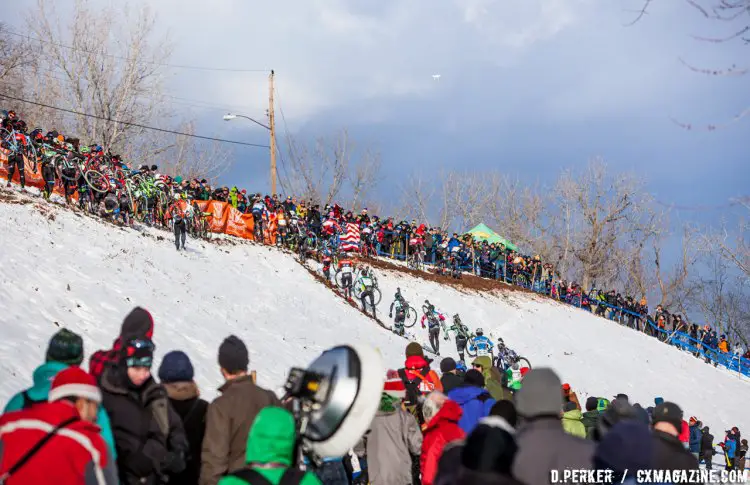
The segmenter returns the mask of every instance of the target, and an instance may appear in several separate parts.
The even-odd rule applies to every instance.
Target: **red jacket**
[[[31,409],[7,413],[0,418],[0,475],[10,470],[27,452],[31,448],[59,424],[74,417],[79,419],[64,427],[5,482],[8,485],[34,484],[39,485],[56,485],[60,484],[73,485],[113,485],[117,483],[117,472],[97,425],[80,419],[77,409],[67,401],[39,404]]]
[[[424,432],[421,457],[420,460],[422,479],[422,485],[431,485],[435,478],[438,467],[438,463],[444,448],[447,443],[458,440],[463,439],[465,435],[464,431],[459,427],[458,422],[462,414],[462,410],[458,404],[451,400],[447,400],[442,407],[426,426]]]

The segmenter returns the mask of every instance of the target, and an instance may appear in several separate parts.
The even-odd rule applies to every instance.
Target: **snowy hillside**
[[[0,356],[0,402],[28,384],[32,369],[42,361],[48,338],[62,325],[83,335],[87,356],[94,350],[110,346],[126,313],[137,303],[154,312],[157,357],[172,349],[184,349],[195,362],[198,383],[207,399],[214,397],[221,381],[216,360],[217,345],[232,332],[246,340],[251,353],[251,367],[257,370],[261,384],[278,389],[291,366],[307,365],[321,350],[339,343],[354,342],[367,343],[379,348],[387,365],[394,368],[402,364],[405,341],[389,333],[337,297],[315,279],[288,254],[251,244],[226,241],[221,246],[188,240],[188,252],[176,253],[169,233],[117,228],[35,200],[26,205],[0,203],[0,252],[3,262],[0,268]],[[418,309],[427,298],[449,317],[457,312],[470,328],[483,327],[490,336],[502,338],[535,366],[549,365],[577,390],[582,402],[588,394],[610,397],[621,391],[647,407],[656,395],[683,405],[687,416],[697,415],[718,434],[729,426],[750,427],[746,404],[750,399],[749,382],[645,336],[575,309],[533,295],[509,291],[492,295],[466,291],[398,272],[377,269],[384,296],[378,311],[385,320],[396,287],[400,287],[408,301]],[[455,355],[455,344],[441,340],[443,355]],[[417,325],[413,329],[422,343],[427,335]]]

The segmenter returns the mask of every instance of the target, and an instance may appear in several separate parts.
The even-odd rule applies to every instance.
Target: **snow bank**
[[[306,365],[324,349],[347,341],[377,346],[389,367],[400,366],[406,341],[388,332],[331,293],[289,255],[249,243],[215,245],[189,239],[187,252],[175,252],[170,233],[151,230],[139,231],[114,227],[53,206],[35,203],[24,205],[0,204],[0,282],[0,402],[29,384],[32,370],[42,361],[49,337],[63,325],[83,336],[87,356],[96,349],[110,347],[125,314],[137,304],[154,312],[157,359],[169,350],[184,349],[194,361],[197,381],[207,399],[213,398],[221,381],[215,357],[220,341],[230,333],[246,340],[251,354],[251,367],[257,370],[260,384],[274,388],[281,386],[290,367]],[[640,334],[574,308],[533,295],[515,292],[471,293],[395,271],[376,270],[384,293],[379,312],[384,321],[396,287],[400,287],[408,301],[419,310],[426,298],[448,317],[457,312],[470,328],[482,327],[494,338],[500,337],[535,366],[552,366],[577,391],[582,402],[589,394],[611,398],[620,391],[647,407],[657,395],[681,404],[687,416],[696,415],[711,427],[718,441],[721,431],[735,425],[747,430],[750,426],[746,410],[750,392],[747,380],[706,364],[692,356]],[[441,340],[442,354],[455,356],[455,343]],[[417,324],[412,330],[420,342],[426,342],[426,334]]]

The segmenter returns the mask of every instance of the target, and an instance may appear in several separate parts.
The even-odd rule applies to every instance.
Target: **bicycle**
[[[380,302],[382,298],[382,293],[378,287],[377,278],[373,275],[371,277],[373,281],[373,286],[372,290],[374,304],[377,306]],[[353,291],[355,299],[359,299],[363,291],[362,285],[356,284]]]
[[[411,269],[418,270],[420,271],[424,269],[424,251],[420,249],[413,251],[409,256],[407,260],[407,267]]]
[[[417,319],[417,311],[411,306],[409,304],[406,300],[402,300],[403,304],[401,302],[397,301],[398,308],[405,307],[405,314],[404,327],[409,328],[413,327],[416,323]]]
[[[497,345],[498,355],[494,360],[494,366],[504,371],[510,368],[516,370],[525,367],[531,369],[532,367],[529,360],[523,356],[519,356],[516,352],[506,346],[501,340]]]

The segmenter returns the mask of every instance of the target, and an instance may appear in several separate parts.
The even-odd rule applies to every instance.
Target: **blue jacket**
[[[469,341],[469,350],[473,352],[476,350],[481,350],[486,353],[482,355],[487,355],[492,352],[494,345],[492,341],[485,335],[475,337]]]
[[[701,430],[697,424],[689,427],[689,451],[693,453],[699,453],[701,445],[702,435]]]
[[[28,397],[33,401],[46,401],[49,393],[52,382],[57,373],[68,367],[66,364],[55,362],[48,362],[36,368],[33,373],[33,386],[26,390]],[[102,437],[107,444],[113,458],[116,459],[115,442],[112,432],[108,416],[103,406],[99,406],[96,424],[100,427]],[[4,409],[4,413],[21,410],[24,403],[23,393],[21,392],[13,396],[9,401]]]
[[[463,431],[468,434],[476,427],[480,419],[489,415],[490,410],[496,401],[490,397],[489,392],[485,389],[472,386],[464,386],[453,389],[446,395],[458,404],[462,409],[463,413],[458,423]]]
[[[448,242],[447,247],[448,252],[452,252],[453,248],[456,247],[460,246],[460,241],[456,238],[451,237]]]
[[[736,443],[735,439],[731,438],[724,440],[724,449],[726,454],[729,459],[734,459],[736,448]]]

